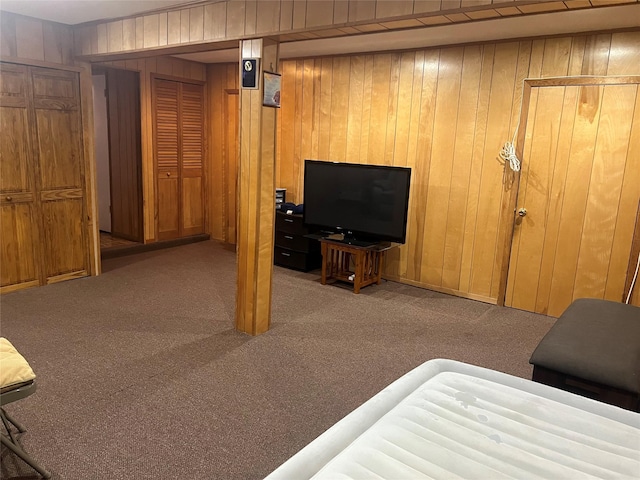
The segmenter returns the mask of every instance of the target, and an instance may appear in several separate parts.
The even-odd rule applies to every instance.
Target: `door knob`
[[[523,207],[519,209],[518,212],[517,212],[520,217],[523,217],[527,215],[527,211],[526,208]]]
[[[166,173],[167,177],[170,177],[171,174],[172,173],[168,172]]]
[[[10,201],[8,202],[12,201],[12,197],[10,196],[6,196],[6,201]]]

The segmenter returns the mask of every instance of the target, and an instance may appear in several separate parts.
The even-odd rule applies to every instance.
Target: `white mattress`
[[[640,478],[640,415],[537,383],[498,372],[449,360],[438,359],[429,361],[400,378],[336,424],[308,445],[268,476],[267,480],[332,479],[374,479],[469,478],[475,479],[528,478],[556,479],[561,478]]]

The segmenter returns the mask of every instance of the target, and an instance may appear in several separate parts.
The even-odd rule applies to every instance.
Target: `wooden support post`
[[[242,59],[258,59],[256,75],[258,89],[240,89],[240,150],[238,210],[237,261],[237,285],[235,322],[237,330],[253,335],[257,335],[266,332],[270,325],[274,237],[275,199],[275,157],[276,115],[277,109],[263,106],[263,70],[277,70],[279,44],[266,38],[240,41],[240,64],[242,69]]]

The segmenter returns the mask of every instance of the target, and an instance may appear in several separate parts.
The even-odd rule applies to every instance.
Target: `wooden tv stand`
[[[379,243],[368,246],[359,246],[346,243],[333,235],[328,237],[320,238],[322,257],[322,268],[321,281],[322,285],[326,285],[328,279],[333,279],[353,283],[354,293],[358,294],[361,288],[375,283],[379,285],[381,281],[382,264],[384,252],[397,245],[392,243]],[[352,262],[354,266],[352,271]]]

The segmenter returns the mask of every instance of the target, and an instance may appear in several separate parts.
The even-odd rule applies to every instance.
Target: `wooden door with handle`
[[[532,87],[527,117],[521,176],[509,268],[505,305],[558,317],[575,298],[589,297],[621,301],[627,272],[640,191],[640,97],[637,83],[615,83],[608,84]]]

